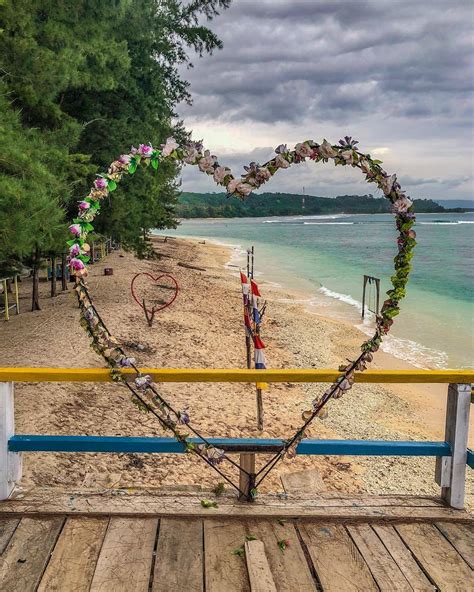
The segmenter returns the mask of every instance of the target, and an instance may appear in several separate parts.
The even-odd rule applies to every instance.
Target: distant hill
[[[346,214],[357,214],[386,213],[390,212],[390,204],[388,200],[382,197],[376,198],[371,195],[343,195],[332,198],[286,193],[267,193],[253,194],[243,201],[236,198],[227,197],[225,193],[204,193],[182,192],[179,198],[177,214],[180,218],[235,217],[282,216],[291,215]],[[416,211],[422,213],[441,213],[447,211],[444,207],[429,199],[415,200]]]
[[[446,208],[461,208],[469,210],[474,210],[474,200],[458,200],[436,200],[436,202]]]

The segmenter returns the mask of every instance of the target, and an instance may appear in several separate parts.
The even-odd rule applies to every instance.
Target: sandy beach
[[[129,253],[115,252],[91,268],[89,283],[97,307],[109,328],[142,367],[245,367],[245,356],[240,285],[236,270],[225,266],[231,257],[230,248],[195,240],[155,238],[156,250],[163,256],[158,261],[139,261]],[[124,386],[113,384],[16,384],[16,429],[18,433],[49,434],[159,436],[165,433],[151,416],[138,412]],[[361,439],[415,439],[438,440],[443,438],[447,385],[355,385],[349,395],[330,404],[328,419],[314,423],[306,437]],[[188,407],[192,422],[207,436],[287,438],[299,424],[302,410],[325,385],[272,385],[264,392],[265,426],[263,433],[256,428],[255,386],[238,384],[169,384],[160,386],[162,392],[178,409]],[[27,453],[24,459],[23,484],[72,488],[156,487],[183,484],[216,485],[220,478],[197,458],[181,455],[87,454]],[[2,366],[101,367],[103,362],[90,348],[87,337],[79,324],[79,315],[73,289],[49,299],[49,284],[42,282],[42,311],[29,313],[30,282],[25,279],[21,285],[21,314],[0,325]],[[355,356],[365,336],[351,325],[322,317],[291,301],[295,295],[262,281],[259,286],[268,303],[262,334],[266,347],[267,366],[274,368],[304,367],[335,368],[348,357]],[[440,491],[434,480],[434,459],[415,458],[301,457],[281,462],[262,487],[262,491],[281,491],[280,474],[308,468],[318,468],[329,491],[436,494]],[[172,273],[181,288],[174,305],[157,314],[153,328],[148,328],[142,312],[130,295],[130,282],[134,274],[145,271],[155,274]],[[372,368],[408,368],[409,364],[379,351]],[[473,503],[472,471],[467,485],[468,503]],[[103,267],[113,267],[114,275],[104,276]],[[202,268],[206,271],[181,267],[179,262]],[[474,445],[474,431],[471,426],[470,440]]]

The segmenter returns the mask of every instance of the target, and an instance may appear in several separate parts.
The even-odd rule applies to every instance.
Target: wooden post
[[[14,434],[14,389],[13,382],[0,382],[0,500],[8,499],[16,483],[21,477],[21,453],[11,452],[8,451],[8,441]]]
[[[436,472],[435,477],[436,481],[441,487],[441,498],[450,506],[457,509],[464,509],[465,482],[466,476],[467,447],[471,398],[471,384],[449,384],[446,414],[445,441],[449,443],[451,447],[452,457],[438,457],[436,461]]]
[[[5,320],[8,321],[9,319],[9,303],[7,285],[7,280],[5,279],[2,281],[3,285],[4,308],[4,312]]]
[[[14,278],[15,296],[15,300],[16,314],[18,315],[20,311],[19,310],[19,299],[18,280],[18,275],[15,275]]]
[[[56,282],[57,278],[56,273],[56,258],[53,254],[50,259],[51,263],[51,287],[50,296],[52,297],[56,297],[57,293],[57,286]]]
[[[368,280],[368,276],[366,275],[364,275],[363,284],[363,288],[362,307],[362,314],[361,318],[364,319],[365,315],[365,298],[366,288],[366,284]]]
[[[239,477],[239,487],[242,493],[239,495],[239,499],[243,501],[244,500],[250,501],[250,490],[253,486],[249,478],[249,474],[255,475],[255,453],[240,453],[240,465],[241,469]]]
[[[68,290],[67,281],[67,262],[66,255],[64,252],[61,256],[61,290],[64,291]]]

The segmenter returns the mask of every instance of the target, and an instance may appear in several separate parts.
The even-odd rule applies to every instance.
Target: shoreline
[[[162,258],[156,261],[139,260],[127,253],[115,252],[91,268],[89,282],[94,300],[110,329],[141,367],[245,367],[245,355],[240,282],[225,265],[229,258],[229,248],[206,242],[173,237],[166,243],[159,236],[153,240]],[[151,418],[138,412],[125,389],[115,384],[45,383],[16,385],[16,422],[18,433],[147,436],[168,436]],[[443,438],[447,385],[378,385],[356,384],[347,397],[331,402],[327,421],[317,420],[307,432],[307,438],[358,439],[415,439],[438,440]],[[257,430],[254,385],[217,383],[213,384],[162,384],[159,390],[180,409],[188,407],[192,420],[208,437],[238,437],[287,438],[301,422],[301,412],[324,385],[271,384],[264,392],[265,424],[263,432]],[[39,485],[62,487],[153,487],[172,484],[216,486],[216,475],[196,459],[185,455],[87,454],[30,453],[24,459],[24,486]],[[262,294],[269,302],[262,330],[268,367],[336,367],[347,357],[354,355],[365,336],[350,325],[306,311],[302,304],[280,301],[288,291],[260,281]],[[77,306],[71,289],[53,299],[46,298],[49,285],[41,281],[43,310],[36,313],[24,312],[2,325],[1,353],[5,366],[102,367],[102,360],[90,349],[88,339],[79,324]],[[349,492],[439,494],[439,489],[434,482],[434,458],[311,457],[298,455],[293,461],[285,459],[263,485],[262,491],[281,491],[280,474],[305,469],[318,469],[329,490]],[[138,272],[170,273],[178,279],[181,291],[174,305],[160,313],[152,329],[147,327],[142,311],[131,299],[129,283]],[[405,368],[409,365],[383,352],[377,352],[372,368]],[[21,287],[21,307],[27,308],[29,281]],[[103,276],[103,267],[114,267],[114,276]],[[205,272],[179,266],[180,262],[203,268]]]
[[[357,321],[351,317],[354,309],[361,311],[362,303],[355,299],[351,295],[334,292],[323,285],[317,290],[317,294],[308,286],[301,290],[290,289],[268,277],[268,272],[257,271],[255,279],[276,290],[276,298],[279,302],[304,306],[307,312],[324,320],[333,320],[344,324],[359,331],[361,335],[361,343],[373,334],[371,327],[374,317],[372,312],[366,310],[366,317]],[[439,365],[433,363],[433,359],[437,356],[441,357],[447,354],[441,350],[435,350],[430,347],[409,339],[391,334],[385,336],[380,348],[389,358],[387,369],[397,369],[396,363],[401,363],[400,369],[408,368],[419,369],[450,369],[443,364]],[[227,249],[229,253],[225,267],[231,271],[240,267],[237,263],[242,259],[242,267],[246,266],[244,260],[246,251],[241,244],[229,243],[213,237],[198,237],[190,235],[180,235],[171,239],[178,240],[205,242]],[[412,353],[408,347],[414,347],[420,359],[414,362]],[[322,314],[316,309],[322,305],[327,315]],[[277,298],[279,291],[281,298]]]

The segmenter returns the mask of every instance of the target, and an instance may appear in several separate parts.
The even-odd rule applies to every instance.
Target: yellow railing
[[[245,383],[260,382],[278,383],[286,382],[290,383],[331,382],[342,373],[332,369],[275,369],[257,370],[235,369],[167,368],[142,368],[142,373],[151,375],[156,382],[170,383],[183,382],[241,382]],[[111,382],[110,371],[105,368],[9,368],[0,368],[0,382]],[[474,383],[474,370],[369,370],[362,373],[356,373],[356,383],[454,383],[461,384]],[[122,374],[134,376],[135,372],[130,369],[124,369]]]

